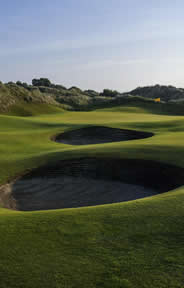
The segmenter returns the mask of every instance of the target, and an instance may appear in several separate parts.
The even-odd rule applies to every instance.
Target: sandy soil
[[[16,209],[16,200],[14,199],[12,191],[13,191],[13,184],[7,184],[0,187],[0,207],[12,209]]]

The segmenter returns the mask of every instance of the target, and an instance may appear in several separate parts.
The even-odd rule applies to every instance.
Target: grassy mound
[[[13,83],[11,84],[4,84],[0,83],[0,113],[3,114],[19,116],[32,116],[36,115],[45,114],[55,113],[63,111],[63,106],[58,104],[58,102],[48,95],[41,93],[39,89],[35,88],[31,90],[26,89],[20,86]]]

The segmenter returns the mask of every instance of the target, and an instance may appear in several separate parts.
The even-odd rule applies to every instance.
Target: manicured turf
[[[183,246],[184,238],[183,224],[184,220],[184,188],[182,187],[174,191],[157,196],[131,202],[87,208],[37,212],[18,212],[0,208],[0,287],[5,288],[15,287],[20,288],[57,287],[75,287],[101,287],[126,288],[130,287],[169,288],[184,288],[184,250]],[[53,160],[87,156],[95,156],[148,159],[173,164],[184,167],[184,117],[150,114],[142,108],[118,108],[98,110],[91,112],[66,112],[32,117],[0,116],[0,180],[1,184],[30,169]],[[72,146],[51,141],[50,137],[63,131],[87,126],[88,125],[101,125],[119,128],[141,130],[155,133],[155,137],[139,140],[104,144],[81,146]]]

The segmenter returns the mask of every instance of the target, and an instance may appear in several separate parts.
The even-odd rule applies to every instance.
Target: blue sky
[[[101,90],[105,88],[116,89],[120,91],[127,91],[138,86],[159,84],[169,84],[184,88],[184,0],[178,0],[59,0],[0,0],[0,80],[4,82],[19,80],[29,82],[36,77],[47,77],[56,83],[62,84],[68,87],[75,85],[85,89],[92,89]]]

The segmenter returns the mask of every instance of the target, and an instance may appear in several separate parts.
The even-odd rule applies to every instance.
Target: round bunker
[[[133,200],[150,196],[165,192],[180,186],[184,183],[184,169],[151,161],[140,160],[101,158],[81,158],[83,159],[63,160],[51,165],[44,166],[32,171],[8,185],[5,185],[4,192],[2,187],[0,193],[0,200],[4,199],[4,206],[18,210],[29,211],[80,207],[114,203]]]
[[[154,135],[153,133],[137,131],[131,130],[112,128],[107,127],[103,126],[89,126],[91,127],[86,127],[79,129],[64,132],[64,133],[60,134],[53,138],[54,141],[61,143],[73,145],[83,145],[96,144],[114,142],[126,141],[131,140],[142,139],[146,138],[151,137]]]

